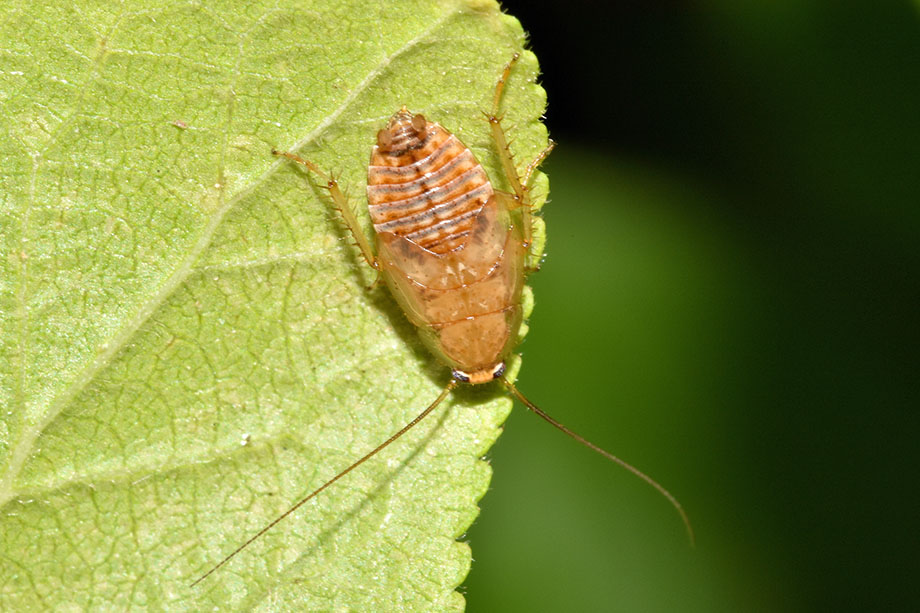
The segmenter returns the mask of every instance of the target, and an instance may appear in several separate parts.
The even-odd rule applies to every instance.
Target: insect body
[[[519,226],[510,223],[508,196],[497,194],[470,150],[442,127],[404,109],[395,114],[385,129],[379,132],[368,173],[368,206],[377,235],[377,267],[411,322],[416,325],[426,346],[453,370],[453,378],[460,382],[479,383],[493,380],[504,372],[504,357],[513,349],[521,323],[520,295],[523,288],[525,245]]]
[[[551,142],[519,176],[513,162],[498,115],[502,91],[518,55],[514,55],[497,83],[488,120],[502,166],[513,191],[506,193],[495,190],[484,170],[470,150],[446,129],[402,107],[378,133],[368,169],[367,204],[375,232],[375,250],[362,230],[336,181],[310,161],[288,152],[273,152],[308,168],[325,181],[335,207],[340,211],[366,262],[378,271],[410,321],[418,328],[422,340],[437,358],[452,369],[452,378],[432,404],[399,431],[290,508],[197,580],[195,585],[230,560],[235,555],[313,497],[392,443],[431,413],[459,383],[480,384],[498,380],[521,402],[556,428],[642,478],[664,495],[678,509],[692,539],[689,522],[678,502],[664,488],[637,469],[579,436],[534,405],[504,377],[505,361],[517,343],[522,321],[521,295],[526,272],[525,259],[531,244],[532,213],[528,190],[531,175],[554,146]]]

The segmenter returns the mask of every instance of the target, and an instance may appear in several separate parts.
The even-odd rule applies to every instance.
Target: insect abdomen
[[[493,194],[493,189],[484,170],[467,147],[446,129],[404,109],[394,115],[387,127],[378,133],[378,141],[372,152],[368,174],[367,194],[369,210],[376,233],[388,232],[408,239],[431,252],[442,254],[456,249],[467,240],[477,213]]]

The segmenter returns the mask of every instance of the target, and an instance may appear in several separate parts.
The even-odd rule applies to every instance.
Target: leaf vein
[[[211,217],[188,254],[150,299],[143,303],[131,319],[104,344],[105,349],[66,386],[64,390],[50,401],[44,415],[30,427],[25,428],[11,455],[6,476],[0,486],[0,507],[19,495],[14,485],[17,478],[29,457],[39,436],[99,374],[167,299],[174,294],[197,269],[196,263],[208,247],[225,217],[238,204],[274,175],[287,161],[280,159],[274,162],[258,177],[231,198],[223,202]],[[446,12],[423,31],[383,58],[349,94],[336,109],[294,145],[293,150],[300,149],[320,136],[383,74],[393,61],[419,45],[460,12],[454,9]]]

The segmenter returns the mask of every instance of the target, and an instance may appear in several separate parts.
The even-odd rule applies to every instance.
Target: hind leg
[[[313,162],[288,152],[273,150],[274,155],[286,158],[305,167],[316,174],[326,182],[325,186],[329,191],[333,201],[334,208],[340,212],[348,228],[355,240],[367,264],[379,272],[379,264],[369,241],[361,228],[347,199],[341,191],[335,178],[323,172]]]
[[[505,85],[513,67],[520,58],[520,53],[515,53],[512,58],[504,68],[495,87],[491,111],[487,116],[492,134],[504,172],[512,188],[512,194],[515,202],[513,208],[522,208],[522,215],[523,237],[525,242],[525,246],[530,247],[532,240],[532,211],[528,193],[530,177],[542,161],[547,157],[556,144],[550,140],[547,146],[526,168],[523,179],[515,166],[513,156],[510,150],[507,139],[501,124],[502,118],[499,114],[501,100]]]

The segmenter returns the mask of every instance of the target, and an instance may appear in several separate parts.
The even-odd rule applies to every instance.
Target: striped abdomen
[[[493,194],[487,175],[470,150],[453,135],[438,124],[429,122],[421,115],[413,115],[404,107],[391,118],[386,128],[379,132],[369,165],[367,192],[369,210],[376,232],[389,232],[408,239],[427,250],[440,254],[446,253],[464,244],[472,229],[474,217]]]

